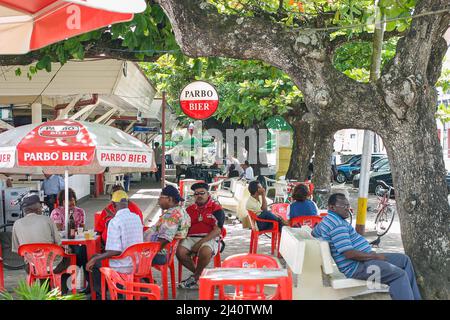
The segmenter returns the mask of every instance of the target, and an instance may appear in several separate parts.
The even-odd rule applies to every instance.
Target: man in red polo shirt
[[[116,214],[116,210],[112,201],[111,201],[102,211],[99,219],[94,227],[94,230],[101,235],[102,243],[106,245],[107,235],[107,230],[109,222]],[[136,203],[129,201],[128,206],[129,210],[139,216],[143,225],[143,216],[142,212]],[[111,192],[111,196],[115,191],[124,190],[121,185],[114,185]]]
[[[182,281],[179,286],[186,289],[198,289],[198,280],[204,268],[209,264],[212,257],[217,253],[219,236],[225,220],[225,214],[222,208],[219,204],[212,200],[208,192],[208,185],[205,183],[196,183],[190,188],[194,191],[195,203],[186,209],[191,219],[191,225],[186,239],[182,240],[179,245],[176,253],[178,260],[185,267],[193,273],[190,277]],[[197,266],[193,261],[193,256],[198,256]]]

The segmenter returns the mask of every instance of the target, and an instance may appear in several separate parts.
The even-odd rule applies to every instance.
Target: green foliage
[[[14,291],[16,296],[20,300],[84,300],[86,296],[82,294],[68,295],[63,296],[58,288],[53,289],[49,292],[49,285],[47,279],[42,285],[37,281],[32,284],[33,285],[28,285],[26,281],[22,279],[18,283],[18,285]],[[2,291],[4,292],[0,292],[0,300],[14,300],[14,296],[6,291]]]
[[[372,51],[372,44],[368,42],[349,42],[337,49],[333,61],[335,68],[353,79],[362,82],[368,82],[369,80]],[[384,65],[395,56],[395,50],[398,38],[393,38],[383,43],[382,58],[382,65]]]
[[[178,110],[178,114],[183,115],[179,107],[179,95],[183,87],[193,80],[203,80],[215,85],[219,93],[220,102],[218,110],[214,116],[222,120],[227,119],[236,124],[242,124],[246,126],[262,122],[269,117],[275,114],[283,114],[301,98],[301,94],[287,75],[275,68],[258,61],[244,61],[220,58],[200,59],[190,59],[186,57],[178,57],[166,54],[154,63],[142,63],[141,66],[145,71],[150,80],[157,85],[159,91],[166,91],[168,96],[168,102]]]

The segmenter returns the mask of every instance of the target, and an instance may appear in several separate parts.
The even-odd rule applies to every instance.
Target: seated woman
[[[278,226],[280,233],[283,226],[287,226],[289,225],[287,221],[267,210],[266,190],[265,190],[258,181],[251,181],[248,186],[248,190],[251,196],[248,199],[246,205],[246,209],[255,213],[259,218],[264,219],[276,221],[280,224]],[[269,222],[265,222],[257,221],[257,226],[260,231],[265,230],[271,229],[273,227],[273,223]]]
[[[54,209],[51,213],[50,217],[55,223],[59,231],[65,230],[65,191],[63,190],[58,193],[58,207]],[[68,191],[69,207],[69,211],[73,210],[73,215],[75,223],[75,227],[84,229],[85,225],[85,211],[81,208],[76,206],[76,202],[77,200],[75,191],[69,187]],[[87,262],[87,254],[85,246],[73,245],[69,245],[70,249],[76,256],[76,263],[78,267],[82,267],[84,270]],[[85,274],[85,279],[89,279],[88,275],[86,271],[84,271],[84,276]],[[89,292],[88,288],[85,292],[85,294]]]
[[[298,184],[294,189],[292,195],[294,202],[290,204],[287,210],[287,217],[289,220],[295,217],[302,216],[313,216],[318,215],[318,210],[317,206],[313,201],[309,199],[309,189],[306,185],[302,184]]]
[[[65,191],[63,190],[58,193],[58,198],[57,196],[59,206],[51,211],[50,217],[56,225],[59,231],[65,230]],[[69,211],[73,209],[73,215],[75,222],[75,228],[84,228],[85,224],[85,212],[83,209],[76,206],[76,195],[73,189],[69,188],[68,191],[69,207]]]

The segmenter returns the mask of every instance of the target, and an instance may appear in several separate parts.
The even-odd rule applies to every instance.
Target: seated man
[[[380,273],[380,279],[381,283],[389,285],[389,291],[392,299],[409,300],[420,300],[421,296],[417,286],[413,267],[409,257],[407,255],[399,253],[390,253],[378,254],[374,252],[366,239],[357,233],[353,227],[345,220],[349,215],[349,211],[350,205],[344,194],[336,193],[331,195],[328,201],[328,215],[324,217],[320,223],[316,225],[312,232],[313,237],[321,238],[329,242],[331,253],[339,269],[346,277],[355,279],[366,280],[373,275],[375,267]]]
[[[130,211],[128,207],[128,196],[125,191],[120,190],[113,193],[112,200],[116,213],[113,218],[109,221],[108,230],[108,235],[104,253],[94,255],[86,265],[86,270],[93,273],[93,287],[98,297],[101,293],[101,274],[99,269],[102,266],[101,261],[108,258],[119,255],[127,248],[132,245],[143,242],[143,228],[141,220],[138,216]],[[130,257],[126,259],[116,260],[110,260],[110,267],[121,273],[129,273],[132,269],[132,262]]]
[[[144,241],[149,242],[161,242],[161,250],[155,257],[152,263],[155,265],[164,265],[167,261],[167,253],[164,247],[175,239],[182,239],[186,238],[191,222],[190,218],[185,209],[180,206],[180,202],[185,200],[180,195],[178,190],[174,187],[169,185],[162,189],[161,193],[157,202],[163,211],[163,212],[156,224],[144,233]]]
[[[287,221],[280,217],[267,210],[266,190],[262,187],[258,180],[255,181],[251,181],[248,186],[248,190],[251,196],[248,199],[246,205],[246,209],[255,213],[259,218],[264,219],[276,221],[279,223],[279,231],[281,232],[282,226],[288,226],[289,224]],[[265,230],[271,229],[273,227],[273,223],[269,222],[263,222],[257,221],[257,226],[260,231]]]
[[[42,214],[42,208],[39,196],[35,194],[23,198],[22,202],[22,206],[25,216],[14,223],[12,233],[12,251],[17,253],[20,245],[36,243],[45,243],[61,245],[61,239],[57,227],[50,217],[44,216]],[[67,258],[62,258],[58,256],[55,260],[56,266],[53,271],[56,273],[60,273],[66,269],[70,264],[70,260]],[[26,264],[24,269],[28,272],[30,267]],[[62,284],[66,284],[64,280]],[[63,293],[66,288],[63,288]]]
[[[198,289],[197,282],[203,270],[209,263],[211,259],[218,252],[218,238],[221,233],[225,219],[225,214],[221,206],[213,200],[211,198],[208,192],[208,185],[205,183],[197,183],[192,185],[191,189],[194,191],[195,203],[188,207],[187,210],[191,220],[191,226],[188,232],[187,238],[182,241],[178,247],[177,252],[178,261],[194,274],[180,283],[180,288],[193,289]],[[198,256],[197,266],[196,267],[191,256]]]
[[[97,223],[94,227],[95,231],[100,234],[103,244],[106,244],[107,238],[107,230],[109,222],[116,214],[116,210],[113,202],[111,201],[102,211],[99,219]],[[142,224],[143,224],[143,215],[140,209],[137,204],[130,200],[128,202],[128,209],[133,213],[139,216]],[[113,185],[111,194],[114,194],[114,192],[125,189],[120,185]]]

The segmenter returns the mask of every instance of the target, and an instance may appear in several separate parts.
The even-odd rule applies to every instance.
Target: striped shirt
[[[143,242],[143,226],[141,220],[138,215],[131,213],[129,209],[125,208],[118,211],[114,217],[109,223],[107,233],[107,240],[105,250],[109,250],[122,252],[127,248],[132,245]],[[128,273],[132,271],[132,261],[130,257],[123,259],[110,261],[110,267],[121,273]]]
[[[334,212],[328,210],[328,215],[324,217],[322,221],[313,229],[312,234],[315,238],[320,238],[328,242],[330,246],[331,254],[338,268],[346,277],[351,278],[359,265],[358,261],[346,258],[344,252],[351,250],[355,250],[367,253],[371,253],[372,249],[370,245],[366,239],[356,232],[354,228],[344,219]]]

